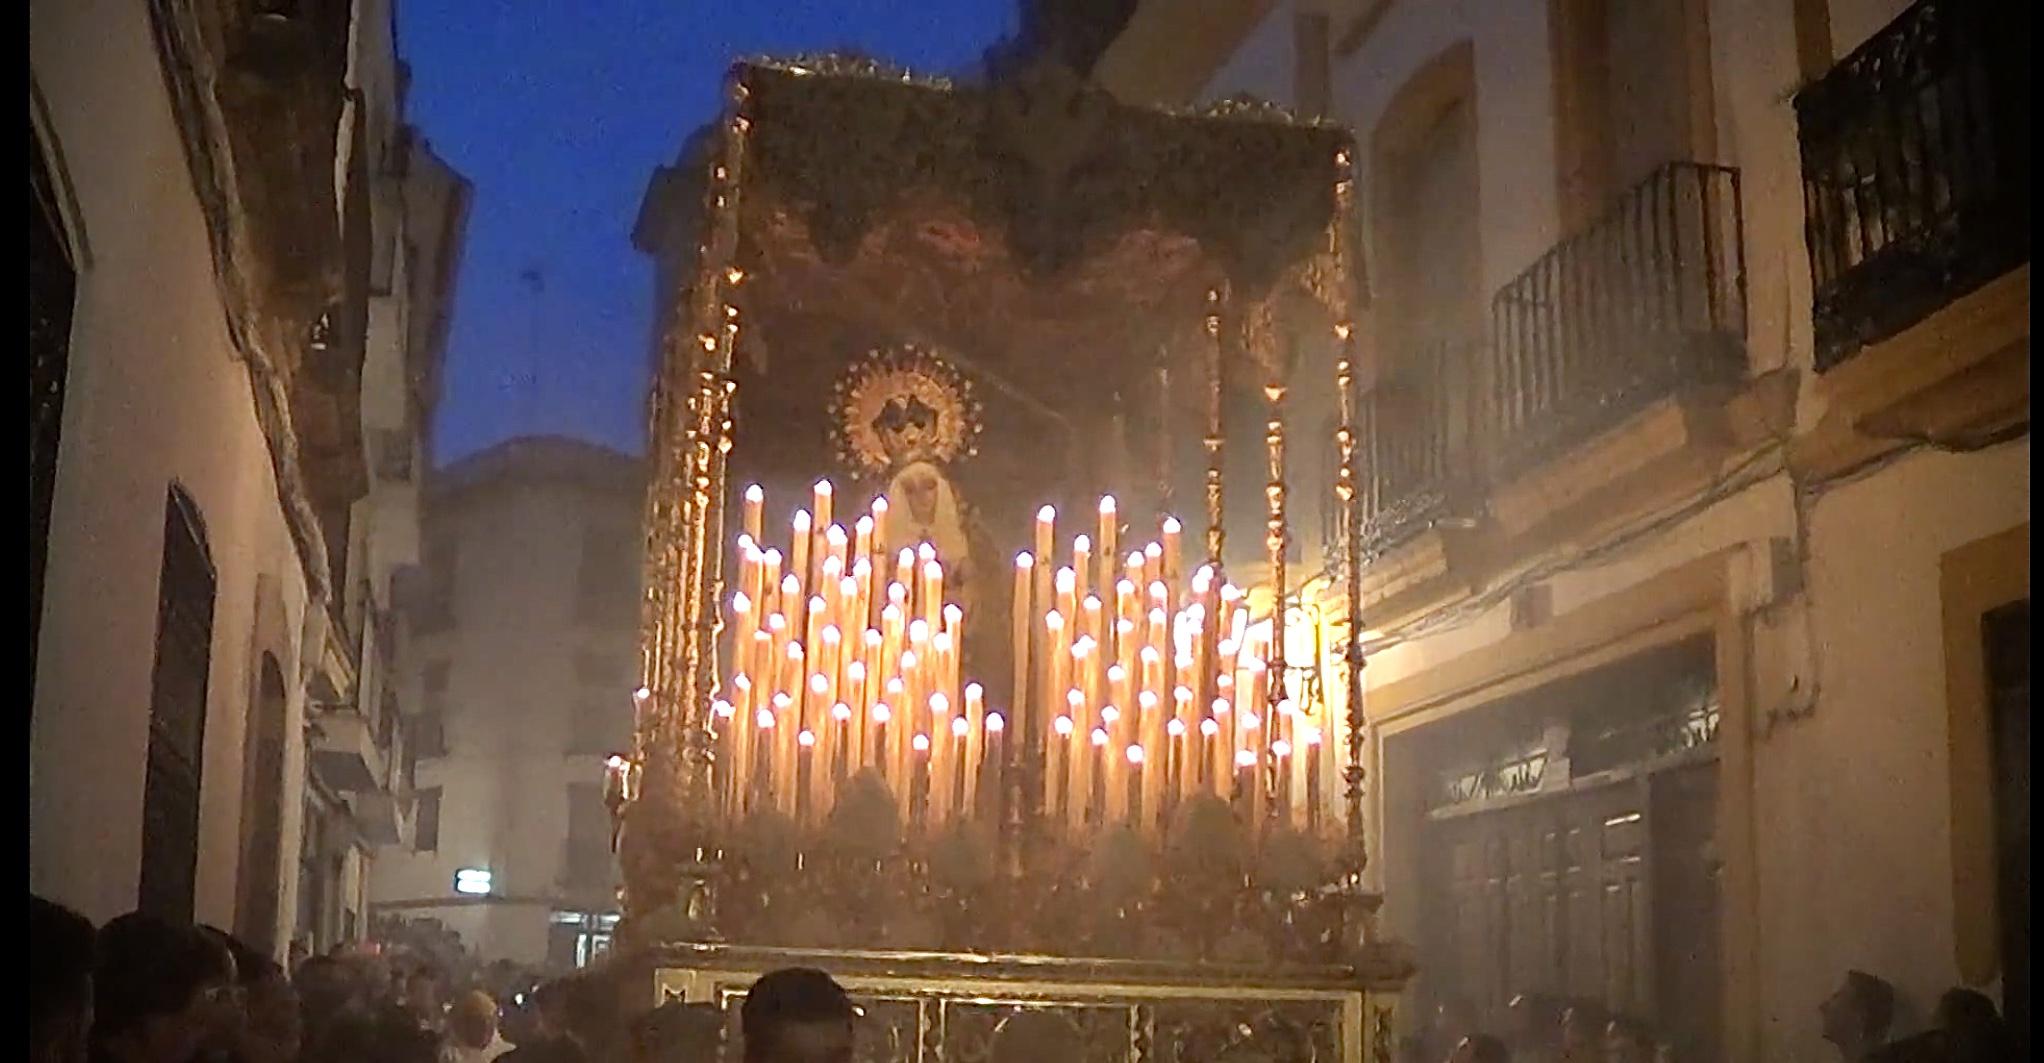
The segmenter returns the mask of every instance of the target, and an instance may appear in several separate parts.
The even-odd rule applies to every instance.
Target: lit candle
[[[1144,584],[1148,585],[1160,581],[1162,576],[1162,548],[1160,543],[1154,541],[1147,544],[1142,551],[1143,557],[1142,571]]]
[[[824,549],[829,562],[825,578],[832,581],[843,577],[849,573],[850,560],[848,556],[849,543],[847,533],[841,525],[831,524],[826,527],[823,533]]]
[[[1322,784],[1322,755],[1320,730],[1316,727],[1308,727],[1303,730],[1301,739],[1304,746],[1307,764],[1306,792],[1304,796],[1307,829],[1310,834],[1317,837],[1320,830],[1320,810],[1323,799]]]
[[[1183,718],[1173,718],[1167,725],[1167,744],[1165,748],[1165,806],[1159,810],[1160,824],[1168,829],[1171,817],[1177,805],[1188,793],[1186,785],[1186,759],[1187,725]]]
[[[1271,742],[1272,769],[1276,776],[1276,781],[1272,789],[1272,817],[1281,824],[1290,824],[1290,794],[1289,790],[1291,749],[1290,743],[1282,739]]]
[[[832,527],[833,491],[832,484],[825,478],[814,483],[812,490],[812,506],[814,526],[819,530]]]
[[[1064,618],[1058,613],[1052,610],[1044,617],[1045,641],[1045,673],[1042,679],[1042,688],[1045,692],[1046,701],[1054,705],[1053,699],[1069,688],[1066,677],[1070,649],[1066,636]]]
[[[1141,744],[1131,744],[1126,749],[1125,756],[1127,767],[1126,793],[1123,820],[1132,828],[1141,830],[1145,823],[1145,809],[1153,806],[1145,804],[1148,786],[1144,777],[1150,773],[1145,771],[1145,750]]]
[[[813,731],[805,727],[798,732],[796,738],[798,753],[798,786],[795,810],[795,820],[805,824],[811,822],[817,807],[815,790],[817,773],[814,769],[814,750],[816,739]]]
[[[896,555],[895,579],[890,589],[890,601],[893,601],[893,586],[901,587],[904,595],[910,594],[915,585],[916,571],[916,554],[912,548],[904,547]],[[905,611],[911,607],[905,601],[902,605]]]
[[[743,534],[756,543],[761,540],[763,533],[763,489],[758,483],[747,485],[743,493],[742,522]]]
[[[1024,713],[1028,712],[1030,689],[1032,617],[1031,582],[1034,559],[1030,553],[1024,551],[1016,556],[1011,608],[1011,650],[1013,657],[1013,688],[1010,695],[1012,708]],[[1024,741],[1042,724],[1025,715],[1022,722]],[[1041,722],[1045,714],[1039,713],[1033,718]]]
[[[1073,812],[1075,802],[1071,767],[1074,725],[1071,716],[1059,714],[1051,725],[1055,736],[1049,744],[1050,760],[1045,803],[1046,810],[1056,809],[1052,821],[1063,821],[1068,828],[1076,829],[1083,815]]]
[[[1000,712],[990,712],[985,716],[984,733],[984,750],[981,757],[980,777],[982,790],[979,807],[983,814],[996,813],[1004,806],[1006,771],[1004,753],[1005,718]]]
[[[778,549],[770,548],[761,553],[760,584],[762,591],[759,603],[761,616],[785,612],[781,595],[781,567],[784,557]]]
[[[894,780],[898,791],[899,772],[895,765],[895,751],[889,741],[892,711],[887,701],[876,701],[869,714],[873,733],[871,762],[884,780]]]
[[[1098,507],[1098,530],[1097,545],[1102,568],[1097,584],[1103,588],[1114,584],[1116,577],[1113,569],[1118,559],[1117,550],[1119,523],[1116,502],[1113,496],[1107,495],[1100,499]]]
[[[1038,615],[1053,610],[1052,581],[1055,566],[1054,539],[1056,511],[1052,506],[1044,505],[1037,512],[1034,533],[1034,555],[1036,562],[1032,575],[1032,604]],[[1060,695],[1061,687],[1043,686],[1047,716],[1057,710],[1052,700]],[[1046,641],[1038,667],[1048,670],[1052,647]]]
[[[848,775],[853,741],[851,730],[852,711],[849,705],[841,701],[834,704],[831,710],[832,730],[835,736],[831,755],[833,783],[839,786]]]
[[[970,803],[974,795],[967,784],[970,774],[971,759],[969,749],[970,740],[976,732],[964,715],[951,717],[946,786],[949,791],[947,807],[951,815],[960,819],[969,818],[971,812]]]
[[[727,756],[721,762],[724,778],[723,795],[727,811],[733,814],[742,811],[746,781],[753,759],[752,746],[756,730],[755,723],[754,687],[748,674],[740,673],[733,676],[734,703],[726,729],[729,733]]]
[[[928,819],[932,823],[943,823],[951,814],[952,780],[952,763],[956,758],[956,745],[951,727],[951,705],[945,694],[940,691],[929,694],[927,699],[928,715],[927,732],[930,736],[928,783],[930,790]]]
[[[806,510],[798,510],[792,519],[789,565],[787,569],[788,574],[797,581],[797,594],[801,595],[811,582],[811,514]],[[793,619],[798,622],[798,631],[804,618],[799,607],[803,598],[798,597]]]
[[[857,561],[864,561],[870,565],[871,561],[873,539],[876,523],[874,517],[869,513],[858,518],[854,525],[854,536],[851,556]]]
[[[919,825],[926,821],[929,795],[928,780],[928,765],[931,743],[928,734],[918,733],[912,738],[911,747],[912,764],[906,783],[911,798],[910,821]]]
[[[787,693],[777,693],[773,699],[774,761],[771,773],[773,792],[773,806],[783,814],[792,815],[795,810],[796,775],[795,770],[796,734],[800,728],[794,697]]]
[[[1248,818],[1248,827],[1252,834],[1260,835],[1261,825],[1260,810],[1253,798],[1260,790],[1254,781],[1259,758],[1252,749],[1240,749],[1235,752],[1235,766],[1234,801]]]
[[[807,824],[820,816],[828,803],[829,780],[826,760],[819,763],[816,750],[819,732],[828,734],[827,719],[831,702],[827,698],[827,680],[820,674],[813,674],[810,678],[802,710],[802,728],[797,737],[802,755],[802,784],[798,820]]]
[[[1073,542],[1072,567],[1076,577],[1075,597],[1082,599],[1088,597],[1090,587],[1094,582],[1091,566],[1091,544],[1089,538],[1083,534],[1076,537]]]
[[[1167,516],[1162,523],[1162,579],[1170,587],[1177,590],[1182,572],[1182,525],[1175,516]]]
[[[762,708],[755,714],[755,727],[758,733],[754,751],[754,768],[750,791],[746,800],[746,811],[757,811],[772,805],[773,798],[776,725],[776,714],[771,708]]]
[[[1107,821],[1106,792],[1108,769],[1107,747],[1110,739],[1107,730],[1095,727],[1090,734],[1091,752],[1089,757],[1087,815],[1088,823],[1103,823]]]
[[[940,623],[943,601],[944,571],[940,562],[932,558],[922,565],[923,584],[918,591],[921,615],[931,628],[936,629]]]
[[[1211,717],[1202,718],[1199,726],[1200,738],[1198,763],[1199,787],[1209,793],[1219,795],[1219,785],[1214,772],[1214,751],[1219,745],[1216,737],[1219,729],[1217,721]]]

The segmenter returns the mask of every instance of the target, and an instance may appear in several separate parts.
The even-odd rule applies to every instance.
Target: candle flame
[[[1131,744],[1125,751],[1125,756],[1130,764],[1139,766],[1143,764],[1145,759],[1145,755],[1142,745]]]
[[[1134,631],[1136,626],[1134,622],[1125,618],[1117,621],[1116,630],[1119,635],[1126,636],[1130,634]]]
[[[926,541],[919,544],[916,553],[917,558],[925,562],[931,562],[935,557],[935,547],[930,543]]]
[[[898,677],[893,677],[888,680],[885,686],[885,692],[891,696],[900,695],[905,689],[904,683],[902,679]]]
[[[1238,767],[1254,767],[1259,759],[1253,750],[1243,749],[1236,753],[1235,761]]]
[[[844,546],[847,541],[847,534],[841,525],[833,523],[826,532],[826,540],[831,546],[838,547]]]
[[[879,647],[883,641],[883,637],[880,631],[870,628],[865,631],[864,640],[867,647],[874,648]]]
[[[1260,722],[1258,716],[1252,712],[1245,712],[1239,716],[1239,726],[1246,731],[1251,731],[1256,730]]]
[[[781,581],[781,589],[784,595],[794,596],[800,593],[800,582],[797,576],[789,574]]]
[[[809,688],[811,692],[820,695],[825,692],[828,686],[828,679],[820,673],[815,673],[810,677]]]
[[[1143,554],[1146,560],[1161,558],[1162,548],[1160,543],[1154,541],[1147,544],[1143,549]]]
[[[759,503],[763,501],[764,494],[763,489],[760,484],[754,483],[747,486],[744,491],[744,497],[747,502],[755,503]]]
[[[839,589],[840,596],[848,599],[856,596],[858,588],[858,581],[850,576],[840,580]]]
[[[821,479],[814,484],[813,488],[815,495],[826,497],[832,496],[833,491],[833,487],[831,483],[828,479]]]
[[[1055,519],[1056,512],[1053,506],[1046,504],[1041,507],[1037,513],[1037,518],[1038,522],[1046,524],[1052,523]]]
[[[897,564],[902,567],[912,566],[915,561],[915,551],[909,547],[903,547],[896,555]]]
[[[1163,521],[1162,526],[1162,531],[1168,535],[1177,534],[1181,532],[1182,528],[1181,522],[1174,516],[1166,516]]]
[[[825,581],[835,580],[842,574],[843,562],[837,557],[833,555],[825,558],[822,563],[820,571],[821,575]]]
[[[806,749],[814,746],[816,741],[815,736],[813,732],[805,728],[798,733],[797,737],[797,741],[800,746]]]
[[[735,708],[730,702],[719,699],[713,703],[713,711],[718,718],[730,719],[735,713]]]
[[[1078,688],[1073,688],[1068,691],[1066,696],[1067,704],[1075,709],[1083,703],[1084,699],[1082,692]]]
[[[855,523],[854,527],[857,534],[865,535],[870,534],[875,524],[871,515],[862,515]]]
[[[962,738],[967,735],[969,728],[969,721],[963,716],[952,717],[951,730],[954,737]]]
[[[1120,715],[1118,708],[1112,705],[1107,705],[1102,708],[1100,714],[1101,720],[1108,725],[1112,725],[1118,722]]]
[[[1017,554],[1015,560],[1015,564],[1018,569],[1027,570],[1033,568],[1034,559],[1031,553],[1024,551]]]
[[[1125,680],[1127,676],[1126,670],[1120,664],[1110,665],[1107,671],[1107,677],[1110,682],[1121,682]]]
[[[928,699],[928,706],[933,714],[940,717],[949,713],[949,699],[942,691],[931,693]]]
[[[1213,718],[1206,718],[1201,721],[1200,728],[1202,735],[1210,738],[1217,734],[1218,730],[1218,724]]]
[[[825,608],[827,604],[823,598],[819,595],[813,595],[809,600],[808,606],[812,613],[821,613]]]
[[[1111,495],[1104,495],[1099,501],[1099,512],[1103,514],[1113,514],[1116,510],[1116,499]]]
[[[845,702],[838,702],[831,708],[831,714],[833,718],[842,722],[850,719],[851,714],[851,709]]]
[[[810,529],[812,518],[809,510],[803,509],[795,513],[792,523],[795,530],[800,533],[807,533]]]
[[[920,619],[916,619],[909,624],[908,633],[912,643],[919,643],[927,641],[929,637],[929,627],[927,621]]]
[[[768,564],[777,567],[782,562],[784,555],[776,548],[768,548],[762,556],[762,560]]]
[[[1154,581],[1149,585],[1149,594],[1154,599],[1162,600],[1168,598],[1168,587],[1160,580]]]
[[[1140,551],[1132,551],[1127,557],[1125,564],[1129,569],[1140,569],[1144,562],[1144,554]]]
[[[1124,596],[1135,594],[1136,588],[1134,582],[1127,579],[1122,579],[1117,582],[1115,587],[1117,594]]]
[[[985,726],[988,733],[998,734],[1004,731],[1005,725],[1004,717],[1000,713],[996,712],[988,714],[985,720]]]
[[[775,717],[771,710],[763,708],[756,713],[755,722],[758,728],[764,730],[771,730],[775,725]]]
[[[1087,536],[1082,534],[1075,537],[1073,544],[1074,553],[1085,553],[1090,551],[1091,545],[1091,539]]]
[[[876,496],[872,503],[870,508],[876,519],[884,517],[889,507],[888,501],[885,496]]]
[[[792,696],[785,692],[777,692],[772,699],[772,705],[776,711],[783,711],[791,707],[793,700]]]
[[[749,554],[756,549],[756,545],[750,535],[746,533],[740,533],[736,540],[736,544],[741,551]]]
[[[877,724],[887,724],[891,718],[891,710],[885,702],[876,702],[870,713],[872,721]]]
[[[1063,625],[1063,617],[1056,610],[1048,612],[1045,616],[1045,623],[1047,628],[1052,631],[1057,631],[1062,629]]]
[[[852,575],[857,578],[865,578],[871,574],[872,566],[869,558],[862,556],[855,560],[851,568]]]
[[[624,768],[628,762],[622,755],[612,754],[606,761],[608,767],[615,770]]]
[[[1307,748],[1317,747],[1321,740],[1321,732],[1316,728],[1304,729],[1301,735],[1301,740]]]
[[[651,692],[649,688],[645,686],[640,686],[634,692],[634,699],[638,701],[644,701],[651,697]]]
[[[1296,703],[1292,698],[1287,698],[1280,701],[1277,707],[1280,715],[1289,717],[1296,715],[1297,711]]]
[[[1167,734],[1172,737],[1181,737],[1185,734],[1186,728],[1185,724],[1181,719],[1174,719],[1168,721],[1166,725]]]
[[[791,641],[786,648],[786,656],[791,660],[800,660],[803,655],[803,648],[801,643]]]
[[[1211,703],[1210,708],[1212,715],[1217,716],[1225,715],[1229,712],[1231,707],[1229,701],[1225,698],[1217,698]]]
[[[983,697],[983,688],[981,684],[975,682],[964,685],[963,693],[968,703],[978,702]]]
[[[1068,736],[1073,732],[1074,726],[1072,719],[1066,715],[1060,715],[1054,719],[1053,728],[1059,736]]]
[[[930,741],[928,736],[923,734],[917,734],[913,737],[912,744],[913,749],[917,752],[927,752],[930,746]]]
[[[1062,567],[1057,572],[1055,578],[1055,586],[1057,591],[1062,594],[1073,593],[1075,588],[1076,575],[1072,567]]]
[[[1095,728],[1091,733],[1091,743],[1097,747],[1103,747],[1107,744],[1109,737],[1106,731],[1100,728]]]
[[[821,631],[821,638],[826,645],[837,645],[841,640],[841,633],[835,625],[828,625]]]
[[[1138,699],[1139,707],[1147,712],[1155,708],[1160,701],[1154,691],[1145,690],[1140,693]]]
[[[742,592],[735,592],[731,601],[732,611],[737,614],[743,614],[749,612],[751,605],[750,599]]]
[[[1176,687],[1173,692],[1175,701],[1181,703],[1189,703],[1193,696],[1193,691],[1188,687],[1182,685]]]
[[[961,607],[954,603],[944,606],[943,615],[946,622],[955,626],[962,621],[963,612]]]
[[[742,691],[749,691],[752,685],[748,675],[740,673],[733,676],[733,686]]]
[[[902,653],[901,660],[901,666],[904,671],[912,669],[917,666],[917,659],[916,655],[911,649]]]
[[[862,682],[866,676],[866,667],[862,661],[852,661],[846,667],[847,678],[852,682]]]
[[[1280,739],[1273,742],[1271,746],[1271,750],[1274,755],[1278,757],[1285,757],[1289,756],[1291,749],[1290,744],[1284,740]]]
[[[1100,598],[1096,595],[1089,595],[1085,600],[1082,607],[1089,613],[1100,611],[1103,604]]]

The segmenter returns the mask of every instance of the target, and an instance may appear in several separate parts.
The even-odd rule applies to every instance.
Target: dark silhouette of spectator
[[[1522,994],[1513,998],[1506,1008],[1511,1024],[1508,1042],[1514,1059],[1524,1063],[1550,1063],[1559,1058],[1563,1007],[1552,998],[1535,994]]]
[[[89,1033],[92,1024],[95,929],[82,915],[31,894],[31,913],[29,1014],[31,1063],[84,1063],[89,1054]]]
[[[446,1045],[443,1054],[446,1063],[490,1063],[511,1050],[510,1044],[504,1040],[499,1031],[499,1009],[493,998],[478,989],[456,1000],[448,1013]]]
[[[1819,1008],[1822,1037],[1838,1048],[1841,1059],[1849,1063],[1862,1059],[1887,1040],[1895,1009],[1894,988],[1884,980],[1861,971],[1850,970],[1841,985]]]
[[[1488,1034],[1476,1033],[1465,1036],[1460,1040],[1447,1058],[1448,1063],[1510,1063],[1510,1055],[1502,1041]]]
[[[860,1013],[844,991],[828,974],[812,968],[784,968],[760,977],[748,991],[740,1013],[744,1047],[744,1063],[849,1063],[855,1044],[854,1022]]]
[[[1944,1035],[1948,1057],[1954,1063],[1991,1063],[2015,1058],[2014,1049],[2005,1024],[1994,1003],[1983,994],[1966,988],[1952,988],[1942,995],[1933,1015],[1933,1025]]]
[[[196,927],[175,924],[141,913],[132,913],[110,921],[99,934],[94,991],[93,1058],[104,1063],[192,1063],[209,1033],[233,1021],[235,966],[228,948]]]
[[[1652,1029],[1644,1022],[1633,1017],[1620,1015],[1613,1017],[1607,1025],[1604,1036],[1604,1058],[1607,1063],[1654,1063],[1657,1047]]]
[[[211,927],[200,929],[229,951],[234,961],[236,973],[236,1009],[216,1015],[219,1024],[210,1039],[210,1057],[230,1063],[291,1063],[300,1053],[302,1034],[297,993],[277,963],[227,933]]]

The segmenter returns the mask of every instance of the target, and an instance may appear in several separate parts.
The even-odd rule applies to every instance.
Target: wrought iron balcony
[[[1486,418],[1493,476],[1506,478],[1612,427],[1656,401],[1690,388],[1734,383],[1744,374],[1746,309],[1739,174],[1729,167],[1672,161],[1621,196],[1598,221],[1554,247],[1494,297]]]
[[[1812,277],[1816,367],[1821,371],[1837,366],[1863,347],[1902,332],[1940,307],[2029,260],[2029,6],[1921,0],[1795,97]]]
[[[1458,448],[1467,437],[1456,425],[1462,409],[1453,399],[1452,386],[1468,380],[1473,344],[1456,341],[1438,341],[1411,346],[1397,365],[1362,396],[1356,425],[1364,463],[1361,483],[1362,535],[1366,552],[1381,552],[1422,531],[1445,511],[1460,468]]]

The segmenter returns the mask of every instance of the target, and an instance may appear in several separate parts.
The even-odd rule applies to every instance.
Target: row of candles
[[[849,530],[833,520],[834,488],[828,480],[814,484],[810,507],[793,515],[786,551],[763,544],[763,491],[755,484],[744,491],[734,588],[726,605],[729,677],[715,706],[719,800],[733,815],[770,808],[809,824],[827,815],[843,780],[865,769],[877,770],[895,795],[903,822],[929,823],[970,816],[1001,791],[1005,719],[987,707],[981,685],[961,681],[963,609],[945,601],[945,568],[929,543],[904,544],[890,555],[888,501],[877,496]]]
[[[1178,802],[1199,791],[1237,802],[1253,825],[1285,822],[1313,832],[1319,828],[1324,752],[1320,725],[1275,686],[1273,624],[1252,624],[1246,596],[1205,567],[1183,572],[1181,525],[1166,517],[1157,540],[1122,555],[1116,500],[1102,498],[1094,535],[1077,535],[1060,551],[1056,510],[1046,505],[1036,515],[1032,550],[1016,557],[1010,634],[1015,651],[1010,702],[1022,733],[1044,747],[1041,804],[1049,822],[1075,834],[1109,822],[1160,831]],[[785,550],[764,544],[762,489],[745,489],[733,589],[726,604],[728,678],[714,707],[720,804],[732,815],[772,808],[807,824],[821,821],[845,778],[872,768],[889,784],[904,823],[942,823],[994,808],[1007,779],[1010,722],[962,672],[963,609],[945,601],[945,567],[930,543],[889,543],[888,500],[877,496],[849,528],[833,520],[835,490],[828,480],[813,485],[810,507],[793,515]]]
[[[1182,563],[1182,527],[1174,517],[1162,520],[1158,539],[1124,555],[1118,552],[1121,519],[1112,496],[1099,500],[1096,536],[1076,535],[1060,566],[1057,513],[1047,505],[1035,515],[1034,550],[1017,556],[1013,578],[1014,702],[1048,724],[1042,805],[1050,820],[1078,833],[1104,823],[1126,822],[1147,830],[1162,829],[1180,800],[1202,791],[1235,802],[1258,829],[1276,821],[1316,832],[1320,826],[1324,750],[1321,727],[1277,683],[1285,667],[1272,642],[1279,625],[1253,624],[1244,594],[1205,565],[1185,576]]]

